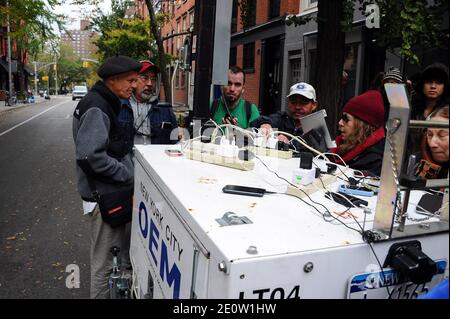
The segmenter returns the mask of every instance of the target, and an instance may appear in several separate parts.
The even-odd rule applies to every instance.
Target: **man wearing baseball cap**
[[[137,83],[130,101],[134,114],[135,144],[144,144],[148,143],[155,144],[175,144],[178,140],[178,135],[176,131],[173,135],[174,139],[171,139],[171,133],[178,128],[177,120],[170,104],[166,104],[158,103],[160,84],[160,68],[148,60],[140,61],[142,67],[139,72]]]
[[[90,232],[91,281],[90,294],[91,298],[109,298],[108,279],[112,269],[112,256],[110,252],[111,247],[116,246],[120,248],[121,265],[125,268],[129,265],[130,223],[113,228],[103,220],[91,185],[94,184],[97,192],[100,196],[120,191],[133,189],[134,181],[134,170],[131,153],[133,130],[133,117],[132,110],[122,103],[129,99],[136,84],[138,73],[142,64],[129,57],[117,55],[106,60],[100,67],[97,72],[101,79],[93,86],[91,90],[78,104],[73,115],[73,134],[77,164],[78,190],[83,201],[83,209],[89,224]]]
[[[326,151],[326,144],[321,132],[311,131],[307,134],[303,134],[300,119],[301,118],[311,114],[317,110],[318,106],[315,89],[312,85],[304,82],[300,82],[291,86],[289,94],[287,97],[288,101],[287,110],[286,112],[278,112],[270,116],[272,123],[272,127],[278,129],[276,130],[286,132],[296,136],[301,136],[312,147],[320,151]],[[278,139],[285,143],[290,143],[289,138],[284,135],[279,135]],[[299,145],[294,145],[297,150],[302,147]]]

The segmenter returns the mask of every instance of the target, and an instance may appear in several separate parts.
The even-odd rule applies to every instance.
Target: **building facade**
[[[284,97],[282,93],[283,81],[286,71],[285,67],[286,61],[284,56],[286,35],[286,25],[285,20],[287,15],[297,14],[299,9],[299,0],[250,0],[246,2],[250,7],[250,15],[246,17],[245,29],[241,16],[241,10],[235,0],[233,7],[232,30],[230,56],[230,65],[236,65],[242,67],[246,73],[246,85],[245,98],[258,105],[262,114],[270,114],[280,109]]]
[[[80,59],[85,58],[89,58],[93,52],[91,41],[92,32],[89,28],[89,21],[85,20],[80,20],[80,30],[70,30],[61,33],[61,43],[66,44],[71,47],[72,47],[73,51]]]
[[[23,75],[23,85],[22,90],[27,92],[29,85],[29,77],[34,76],[34,72],[28,65],[28,54],[25,50],[18,48],[16,41],[11,38],[11,60],[12,84],[15,92],[19,91],[21,86],[21,78]],[[9,84],[9,71],[8,50],[7,31],[6,24],[0,24],[1,27],[0,32],[0,90],[10,91]],[[19,73],[19,64],[23,66],[23,72]]]

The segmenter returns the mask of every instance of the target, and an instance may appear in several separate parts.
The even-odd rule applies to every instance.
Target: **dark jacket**
[[[377,131],[366,140],[364,144],[358,146],[341,156],[345,162],[350,168],[377,176],[380,176],[382,167],[385,139],[384,128],[380,127]],[[331,156],[331,160],[339,164],[343,163],[337,156]],[[339,135],[336,140],[338,148],[342,141]],[[337,148],[332,150],[333,153],[337,153]]]
[[[316,130],[312,130],[305,134],[301,128],[297,128],[293,119],[289,116],[287,112],[276,112],[278,113],[271,114],[270,117],[272,127],[278,131],[286,132],[292,135],[301,137],[308,145],[320,152],[325,152],[328,150],[326,146],[324,135]],[[299,143],[293,139],[292,146],[298,151],[309,152],[311,151]]]
[[[173,130],[177,129],[178,125],[176,117],[172,109],[172,106],[168,103],[158,103],[158,101],[148,104],[143,105],[132,98],[130,102],[134,110],[136,119],[135,124],[135,144],[144,144],[144,137],[149,138],[145,143],[152,144],[175,144],[178,142],[177,133],[172,134]],[[149,109],[145,114],[145,122],[136,115],[138,108]],[[171,139],[171,134],[174,135],[174,139]]]
[[[82,198],[89,201],[94,201],[86,176],[86,171],[92,177],[99,193],[105,194],[128,188],[134,183],[134,168],[129,148],[126,143],[125,134],[119,122],[118,118],[122,105],[120,99],[111,92],[102,81],[98,81],[91,90],[78,104],[73,115],[73,135],[75,146],[75,154],[77,165],[78,190]]]

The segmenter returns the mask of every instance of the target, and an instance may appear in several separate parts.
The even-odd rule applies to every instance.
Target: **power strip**
[[[264,147],[252,146],[248,146],[250,147],[247,147],[250,152],[251,150],[254,154],[264,156],[279,158],[284,159],[290,159],[294,156],[292,150],[286,151],[277,150]]]
[[[185,149],[184,152],[185,157],[189,159],[212,164],[231,168],[245,171],[249,171],[254,169],[255,163],[252,161],[243,161],[236,157],[226,157],[214,154],[210,152],[205,152],[194,149]]]

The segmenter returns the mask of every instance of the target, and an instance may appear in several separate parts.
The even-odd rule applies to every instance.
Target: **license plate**
[[[389,298],[389,293],[391,299],[415,299],[420,295],[426,293],[443,279],[447,264],[447,260],[438,260],[436,262],[438,270],[437,274],[433,277],[431,281],[427,283],[418,285],[411,282],[403,282],[401,281],[399,272],[391,268],[384,268],[383,272],[377,271],[359,274],[351,277],[348,288],[348,299],[384,299]]]

